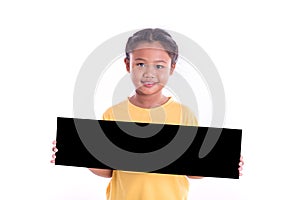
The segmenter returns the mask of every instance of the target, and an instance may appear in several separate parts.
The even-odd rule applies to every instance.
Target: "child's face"
[[[161,92],[162,88],[166,85],[170,75],[172,75],[175,68],[175,64],[171,64],[171,59],[169,55],[158,42],[153,43],[142,43],[138,45],[134,51],[130,54],[130,58],[125,60],[126,67],[127,71],[131,74],[131,78],[134,85],[138,94],[149,95]]]

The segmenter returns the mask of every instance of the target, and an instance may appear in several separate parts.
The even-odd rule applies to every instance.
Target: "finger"
[[[52,146],[52,150],[54,153],[58,152],[58,150],[55,146],[53,148]]]
[[[240,159],[239,165],[242,166],[240,165],[244,165],[244,160],[242,159]]]
[[[238,170],[241,171],[244,169],[241,167],[239,167]]]
[[[240,173],[239,172],[239,176],[242,176],[244,174]]]
[[[49,162],[54,163],[55,163],[55,160],[52,160]]]
[[[55,144],[57,143],[55,139],[52,143],[53,145],[57,145]]]
[[[53,153],[52,158],[55,159],[56,157],[55,153],[54,155]]]

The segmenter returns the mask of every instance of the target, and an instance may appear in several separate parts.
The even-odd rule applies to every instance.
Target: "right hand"
[[[112,177],[112,170],[108,169],[99,169],[89,168],[90,171],[99,176],[108,178]],[[55,139],[52,143],[53,144],[52,151],[53,152],[51,161],[49,162],[54,163],[55,163],[56,154],[55,156],[55,154],[58,150],[56,146],[56,142],[57,143]]]
[[[54,163],[55,163],[56,154],[55,156],[55,154],[58,150],[56,147],[56,140],[55,140],[51,143],[53,144],[52,151],[53,152],[51,161],[49,162]]]

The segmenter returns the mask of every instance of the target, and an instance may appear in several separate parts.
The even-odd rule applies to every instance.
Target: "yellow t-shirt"
[[[172,175],[149,173],[133,172],[117,170],[113,170],[112,178],[107,188],[106,194],[108,200],[183,200],[187,199],[188,194],[189,184],[186,176],[180,175]],[[135,122],[154,123],[198,126],[197,120],[193,113],[186,107],[176,102],[170,97],[166,103],[158,107],[150,109],[146,109],[138,107],[132,104],[128,99],[108,109],[103,115],[103,119],[107,120],[126,121]]]

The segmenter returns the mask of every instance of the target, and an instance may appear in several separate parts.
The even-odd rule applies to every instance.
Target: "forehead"
[[[163,60],[167,61],[171,60],[171,58],[167,52],[159,42],[155,42],[151,43],[141,43],[138,45],[136,47],[130,54],[131,58],[134,59],[142,59],[151,61],[156,60]]]

